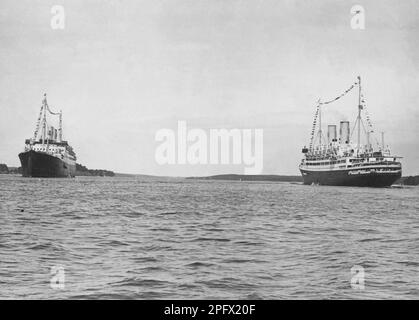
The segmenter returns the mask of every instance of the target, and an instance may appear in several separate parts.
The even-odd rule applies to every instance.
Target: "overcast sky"
[[[384,131],[393,152],[404,157],[404,174],[419,174],[419,150],[418,146],[419,98],[419,0],[336,1],[180,0],[154,1],[32,1],[1,0],[0,8],[0,161],[12,166],[19,166],[18,153],[23,150],[25,139],[33,135],[43,93],[47,91],[49,104],[56,110],[62,109],[64,116],[64,136],[75,149],[79,162],[91,168],[104,168],[118,172],[184,176],[226,173],[243,173],[242,165],[157,165],[154,156],[156,148],[155,133],[162,128],[176,128],[178,120],[185,120],[189,128],[264,129],[264,174],[298,174],[298,165],[302,156],[301,147],[308,142],[317,99],[331,99],[346,89],[361,75],[369,112],[377,132]],[[357,95],[354,91],[343,100],[329,107],[323,122],[354,121],[356,116]],[[352,30],[350,9],[355,3],[365,7],[366,30]],[[52,5],[64,5],[66,17],[65,30],[53,30],[50,25]]]

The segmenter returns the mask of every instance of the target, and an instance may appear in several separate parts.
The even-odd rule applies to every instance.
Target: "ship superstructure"
[[[63,141],[62,122],[62,112],[52,112],[47,102],[47,98],[45,93],[33,137],[25,140],[25,151],[19,154],[22,167],[22,175],[26,177],[74,177],[76,168],[76,156],[72,148],[67,141]],[[59,124],[57,128],[49,124],[47,120],[47,114],[59,117]]]
[[[375,146],[372,139],[374,132],[370,117],[366,108],[366,103],[361,88],[361,80],[359,76],[356,82],[339,96],[332,100],[323,102],[319,101],[315,113],[309,146],[302,149],[304,156],[299,167],[305,184],[315,184],[326,185],[383,187],[390,186],[401,177],[402,167],[398,156],[392,155],[389,148],[384,142],[384,132],[380,144],[376,138]],[[354,126],[351,132],[349,121],[340,121],[339,136],[337,134],[337,125],[327,125],[327,132],[324,136],[322,125],[322,108],[346,95],[354,88],[358,88],[358,114]],[[364,143],[361,143],[361,135],[365,136]]]

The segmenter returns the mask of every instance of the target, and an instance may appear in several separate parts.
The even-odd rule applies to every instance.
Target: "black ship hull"
[[[305,184],[308,185],[314,184],[334,186],[346,186],[369,187],[389,187],[401,177],[401,170],[398,172],[385,172],[373,171],[366,173],[357,173],[357,171],[351,170],[316,171],[300,169]]]
[[[55,177],[59,178],[66,177],[75,177],[75,165],[70,164],[58,158],[45,153],[38,152],[32,150],[18,154],[21,162],[22,170],[22,177]]]

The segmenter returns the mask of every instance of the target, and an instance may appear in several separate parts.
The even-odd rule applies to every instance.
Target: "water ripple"
[[[389,189],[317,187],[291,183],[204,181],[163,178],[112,178],[80,177],[73,179],[29,179],[6,175],[0,178],[0,298],[109,299],[350,299],[419,298],[419,252],[417,248],[419,224],[419,188]],[[51,267],[62,267],[65,272],[65,289],[55,290],[50,287]],[[362,266],[365,272],[365,290],[351,289],[352,266]]]

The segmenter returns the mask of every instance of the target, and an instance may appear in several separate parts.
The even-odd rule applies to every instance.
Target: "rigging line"
[[[316,141],[318,136],[320,144],[320,145],[325,144],[325,140],[324,136],[321,131],[318,131],[316,139]]]
[[[362,120],[361,118],[362,129],[363,128],[365,134],[367,134],[367,130],[366,129],[363,121]]]
[[[355,129],[359,120],[358,117],[357,118],[353,127],[351,131],[350,139],[351,139],[353,134],[355,131]]]

